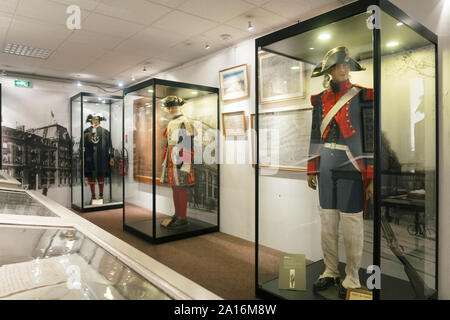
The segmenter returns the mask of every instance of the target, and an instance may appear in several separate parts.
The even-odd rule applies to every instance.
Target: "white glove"
[[[184,163],[181,168],[180,170],[183,172],[188,173],[190,173],[191,169],[191,164]]]

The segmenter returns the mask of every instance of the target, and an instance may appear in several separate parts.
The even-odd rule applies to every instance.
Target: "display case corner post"
[[[258,56],[259,48],[258,38],[255,42],[255,107],[255,134],[256,146],[255,179],[255,290],[258,294],[259,268],[259,166],[258,168],[259,162],[259,97],[259,60]]]
[[[151,83],[153,91],[152,96],[153,109],[152,112],[152,232],[153,238],[157,239],[156,230],[156,224],[157,222],[156,217],[157,213],[156,206],[156,163],[155,159],[156,155],[156,97],[156,88],[158,80],[154,78]]]
[[[2,83],[0,83],[0,143],[3,145],[2,138],[2,125],[3,121],[2,104]],[[2,155],[3,153],[4,152],[0,151],[0,170],[4,169],[3,168],[3,159]],[[2,147],[0,150],[4,149],[3,148],[3,146]]]
[[[122,201],[123,205],[122,210],[122,229],[124,228],[125,222],[125,212],[126,208],[125,194],[126,182],[125,175],[124,171],[126,170],[126,165],[124,161],[124,164],[122,168]],[[125,160],[125,93],[124,95],[125,90],[123,90],[122,93],[122,155],[121,155]]]
[[[438,295],[439,291],[439,285],[438,287],[439,279],[439,156],[440,152],[439,147],[439,124],[440,96],[440,87],[439,66],[440,68],[439,59],[439,49],[438,40],[434,41],[435,49],[435,96],[435,123],[436,129],[435,133],[436,139],[436,147],[435,145],[436,152],[435,167],[436,165],[435,182],[435,199],[436,203],[435,207],[436,213],[435,212],[436,220],[435,224],[436,236],[436,242],[435,253],[436,257],[435,272],[436,276],[435,281],[436,294]]]

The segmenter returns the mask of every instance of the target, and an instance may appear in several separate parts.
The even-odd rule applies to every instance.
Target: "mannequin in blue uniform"
[[[308,186],[315,190],[318,186],[319,195],[321,224],[322,228],[321,239],[324,258],[325,270],[315,283],[313,288],[315,292],[325,290],[334,285],[339,285],[339,297],[344,298],[348,288],[361,288],[358,274],[362,256],[364,236],[363,223],[363,214],[365,202],[368,198],[372,198],[373,190],[373,155],[363,153],[363,135],[362,108],[373,108],[373,89],[366,88],[352,84],[349,80],[349,72],[365,70],[359,63],[350,57],[346,47],[338,47],[329,51],[315,68],[311,77],[325,76],[324,85],[327,89],[318,94],[311,96],[311,102],[313,106],[313,114],[308,166]],[[338,246],[338,234],[339,222],[341,225],[346,255],[345,279],[341,282],[338,267],[339,263]],[[332,174],[340,171],[340,178],[333,180]]]

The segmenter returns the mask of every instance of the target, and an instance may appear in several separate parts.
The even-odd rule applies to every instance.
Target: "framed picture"
[[[259,152],[260,156],[259,168],[276,169],[282,171],[289,171],[306,172],[309,150],[312,112],[312,108],[297,108],[295,109],[282,111],[259,113],[260,147]],[[255,136],[256,132],[255,114],[251,114],[252,152],[253,167],[256,162],[256,140]]]
[[[222,116],[223,128],[223,132],[224,136],[245,136],[247,128],[246,124],[245,111],[237,111],[239,112],[223,113]]]
[[[248,98],[249,96],[249,86],[248,65],[246,64],[241,65],[226,69],[219,72],[220,94],[221,100],[225,102],[238,100]]]
[[[301,98],[304,97],[304,64],[299,61],[282,56],[270,53],[264,53],[259,55],[259,100],[261,104]]]

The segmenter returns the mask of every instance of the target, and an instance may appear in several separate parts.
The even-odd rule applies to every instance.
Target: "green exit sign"
[[[30,88],[31,86],[31,82],[27,81],[19,80],[15,80],[15,86],[17,87],[21,87]]]

